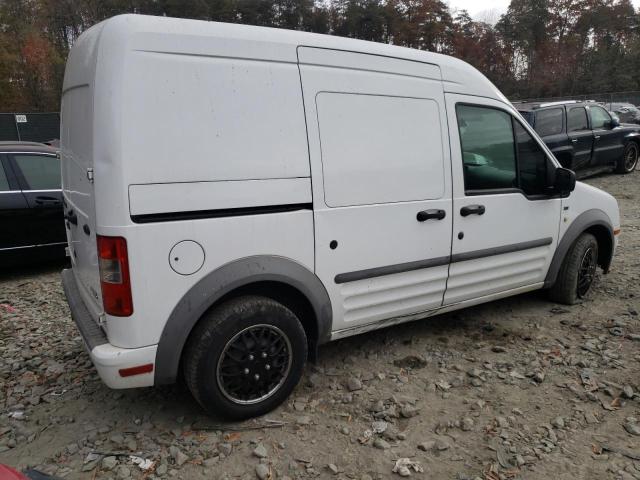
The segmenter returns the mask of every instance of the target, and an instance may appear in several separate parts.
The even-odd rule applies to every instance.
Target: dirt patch
[[[617,196],[622,214],[622,236],[611,274],[599,277],[589,300],[570,308],[549,303],[540,291],[332,343],[320,349],[319,363],[307,367],[305,377],[288,402],[264,418],[238,425],[206,417],[183,386],[125,391],[110,391],[98,379],[70,317],[60,284],[59,265],[0,277],[0,463],[39,469],[68,479],[149,478],[320,478],[379,479],[405,475],[428,479],[640,479],[640,300],[640,176],[640,172],[625,176],[607,175],[586,181]]]

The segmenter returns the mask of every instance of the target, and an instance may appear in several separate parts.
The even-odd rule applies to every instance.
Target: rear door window
[[[14,159],[27,184],[26,190],[59,190],[61,187],[61,179],[60,162],[58,158],[52,155],[26,154],[15,154]]]
[[[571,132],[589,129],[586,110],[584,107],[570,108],[567,115],[567,131]]]
[[[562,108],[553,108],[555,109],[541,110],[536,113],[535,130],[541,136],[546,136],[560,134],[563,130],[563,118],[564,116]]]

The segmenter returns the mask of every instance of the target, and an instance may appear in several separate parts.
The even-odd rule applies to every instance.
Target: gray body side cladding
[[[160,385],[174,383],[177,377],[183,348],[192,329],[203,314],[219,299],[239,287],[257,282],[271,281],[283,283],[295,288],[305,296],[313,308],[317,322],[318,344],[329,341],[331,333],[332,319],[332,308],[328,294],[322,283],[315,274],[295,261],[283,257],[271,256],[253,256],[231,262],[213,271],[203,278],[186,293],[176,306],[169,317],[160,338],[156,356],[154,385]]]
[[[603,210],[595,209],[591,209],[584,212],[574,219],[562,238],[553,256],[544,284],[544,288],[548,288],[554,285],[562,263],[568,252],[571,246],[582,233],[589,228],[595,226],[604,226],[609,233],[611,245],[613,246],[614,242],[613,228],[610,219]],[[607,271],[610,266],[613,252],[602,262],[603,270]]]

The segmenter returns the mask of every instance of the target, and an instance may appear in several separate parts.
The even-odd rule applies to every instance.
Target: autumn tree
[[[72,45],[83,31],[106,18],[123,13],[134,13],[249,24],[324,33],[399,45],[453,55],[475,66],[509,96],[517,98],[586,94],[593,92],[619,90],[640,90],[640,16],[629,0],[512,0],[506,12],[496,22],[475,20],[465,11],[453,11],[441,0],[0,0],[0,110],[58,110],[65,60]]]

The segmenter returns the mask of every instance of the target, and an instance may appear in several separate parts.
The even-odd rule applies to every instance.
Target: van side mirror
[[[619,119],[614,116],[613,116],[610,121],[609,124],[609,128],[612,129],[617,127],[620,126],[620,122]]]
[[[575,189],[576,182],[576,178],[575,174],[572,170],[560,167],[555,170],[554,191],[562,195],[567,195]]]

